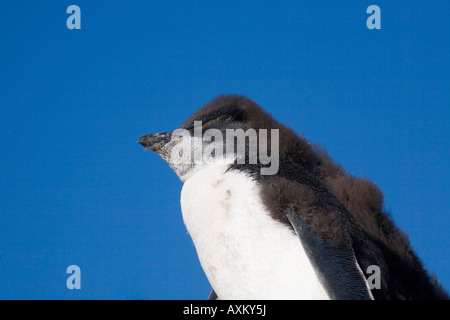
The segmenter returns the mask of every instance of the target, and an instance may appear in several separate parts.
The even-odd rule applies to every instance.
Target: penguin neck
[[[234,159],[228,158],[222,158],[220,159],[216,159],[212,161],[205,163],[194,165],[188,170],[184,172],[180,172],[174,168],[173,168],[182,182],[185,183],[189,179],[199,174],[204,174],[207,172],[214,175],[221,175],[227,171],[230,167],[234,161]]]

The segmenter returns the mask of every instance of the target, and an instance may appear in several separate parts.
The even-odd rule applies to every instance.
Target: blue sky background
[[[449,164],[450,50],[449,1],[232,1],[60,1],[8,1],[1,5],[0,20],[0,299],[205,299],[211,289],[199,264],[194,247],[183,225],[179,201],[182,184],[171,170],[156,154],[144,151],[135,141],[143,134],[172,130],[203,104],[222,93],[240,93],[249,97],[306,138],[325,147],[333,158],[352,174],[369,178],[383,190],[387,207],[395,221],[410,237],[412,244],[429,270],[435,273],[446,288],[450,289],[450,261],[449,242],[450,220]],[[66,286],[66,268],[73,263],[81,268],[81,290],[68,290]],[[381,7],[382,30],[368,30],[366,8],[373,3]],[[71,3],[81,7],[81,30],[68,30],[66,9]]]

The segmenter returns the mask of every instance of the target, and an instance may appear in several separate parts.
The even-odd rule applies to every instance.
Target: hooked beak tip
[[[170,133],[157,133],[155,134],[151,134],[145,135],[139,138],[137,142],[147,149],[152,150],[156,152],[162,148],[170,139]]]
[[[145,139],[144,138],[145,136],[141,137],[137,140],[137,143],[141,144],[142,146],[146,147]]]

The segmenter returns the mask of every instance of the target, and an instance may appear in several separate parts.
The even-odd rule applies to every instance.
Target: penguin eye
[[[192,123],[187,129],[191,131],[194,130],[204,128],[209,125],[216,122],[221,121],[230,122],[234,120],[232,116],[228,115],[221,115],[209,120],[208,120],[204,122],[202,120],[197,120]],[[201,121],[201,126],[197,124],[196,126],[195,123],[196,122],[198,121],[199,122]]]
[[[203,127],[209,126],[208,125],[218,121],[222,121],[229,122],[233,121],[233,118],[231,116],[227,115],[223,115],[219,116],[210,120],[209,120],[202,124],[202,128]]]

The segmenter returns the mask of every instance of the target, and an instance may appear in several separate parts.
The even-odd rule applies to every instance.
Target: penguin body
[[[319,280],[301,243],[295,233],[280,222],[273,219],[259,198],[260,190],[255,180],[246,173],[237,171],[228,171],[228,164],[212,164],[187,180],[184,184],[181,195],[181,205],[184,222],[196,248],[201,265],[217,295],[222,299],[328,299],[328,295]]]
[[[411,247],[406,235],[397,228],[384,210],[382,195],[378,188],[368,180],[352,177],[332,161],[324,151],[313,145],[284,125],[279,123],[252,101],[242,96],[229,95],[218,97],[194,113],[181,127],[184,133],[184,139],[174,138],[175,132],[152,134],[141,137],[138,142],[148,149],[154,150],[171,166],[184,183],[181,196],[183,219],[195,245],[201,264],[213,288],[210,298],[233,299],[448,299],[448,295],[435,279],[430,277]],[[269,153],[279,156],[276,174],[264,175],[262,169],[269,165],[259,157],[257,162],[247,161],[251,143],[250,139],[246,143],[244,157],[237,152],[232,155],[221,153],[221,139],[199,138],[195,133],[199,126],[202,132],[224,133],[231,129],[254,130],[276,130],[279,141],[269,143]],[[369,286],[366,271],[375,266],[379,269],[380,287]],[[195,152],[207,150],[212,161],[196,162]],[[194,146],[192,150],[180,152],[179,146],[187,147]],[[182,154],[184,162],[177,157]]]

